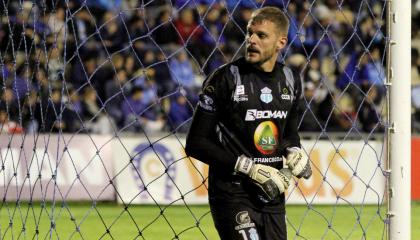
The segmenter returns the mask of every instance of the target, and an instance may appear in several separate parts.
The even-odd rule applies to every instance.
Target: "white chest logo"
[[[248,97],[245,93],[245,89],[244,85],[237,85],[234,94],[233,99],[235,102],[248,101]]]
[[[260,100],[265,103],[270,103],[273,99],[272,93],[271,95],[272,90],[267,87],[264,87],[261,91]]]
[[[236,87],[235,94],[236,95],[243,95],[245,94],[245,90],[244,85],[239,85]]]

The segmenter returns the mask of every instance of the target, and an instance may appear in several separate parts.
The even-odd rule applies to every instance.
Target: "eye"
[[[267,35],[263,33],[259,33],[258,36],[260,39],[264,39],[268,36]]]

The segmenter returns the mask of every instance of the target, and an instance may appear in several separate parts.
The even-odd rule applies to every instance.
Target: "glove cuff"
[[[289,147],[285,150],[287,150],[287,153],[296,152],[296,151],[300,151],[301,149],[302,148],[296,146],[294,147]]]
[[[249,158],[244,155],[242,155],[238,157],[238,158],[235,165],[234,171],[237,172],[247,175],[250,175],[252,169],[254,164],[252,159]]]

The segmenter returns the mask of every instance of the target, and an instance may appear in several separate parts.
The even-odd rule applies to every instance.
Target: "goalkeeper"
[[[210,165],[209,176],[209,203],[216,228],[222,240],[249,239],[256,240],[287,239],[285,217],[285,191],[288,187],[292,176],[308,178],[312,174],[309,162],[300,147],[300,140],[297,130],[297,108],[302,89],[302,85],[299,75],[276,61],[279,53],[287,44],[288,20],[280,9],[273,7],[265,7],[254,11],[247,27],[246,44],[246,56],[221,67],[211,74],[205,81],[187,138],[186,153]],[[283,159],[288,168],[283,168]]]

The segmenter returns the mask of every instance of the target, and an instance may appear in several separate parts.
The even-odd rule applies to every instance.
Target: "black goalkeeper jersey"
[[[199,101],[187,139],[186,150],[188,154],[210,165],[209,178],[209,199],[222,200],[231,199],[232,195],[243,196],[253,194],[251,186],[236,180],[241,178],[232,174],[238,155],[244,154],[253,159],[255,163],[268,165],[279,169],[283,167],[283,158],[286,147],[300,146],[300,140],[297,130],[298,118],[298,102],[302,93],[302,85],[299,75],[280,63],[276,63],[273,71],[269,73],[261,71],[246,62],[243,57],[219,68],[205,80]],[[277,206],[268,206],[278,212],[280,207],[284,211],[284,196],[277,202]]]

